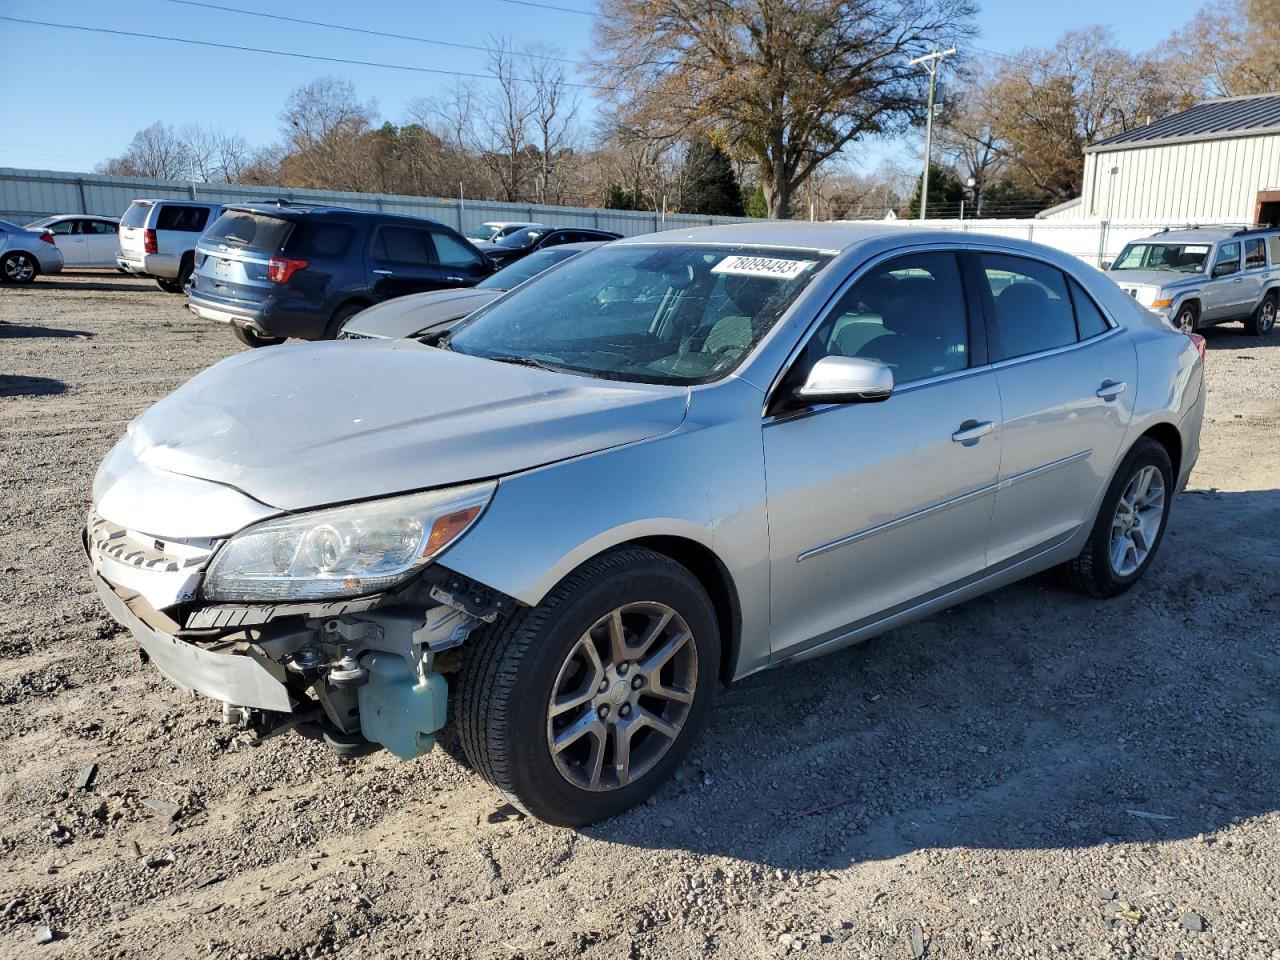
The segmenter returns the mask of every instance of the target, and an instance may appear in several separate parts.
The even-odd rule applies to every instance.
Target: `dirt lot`
[[[178,299],[134,278],[83,274],[22,289],[0,287],[0,837],[0,956],[7,957],[637,957],[1150,957],[1280,957],[1280,334],[1259,343],[1232,326],[1211,332],[1204,451],[1154,569],[1142,585],[1114,602],[1086,601],[1043,578],[1015,586],[847,652],[752,679],[723,693],[708,733],[678,776],[651,804],[599,827],[574,833],[518,818],[485,785],[439,752],[406,764],[384,754],[345,764],[294,735],[251,746],[220,725],[216,704],[184,696],[139,662],[132,639],[108,618],[88,586],[78,540],[94,468],[131,418],[204,367],[240,348],[227,331],[189,318]],[[37,946],[38,925],[58,931],[55,942]],[[83,791],[76,780],[94,762],[97,778]],[[173,820],[146,800],[177,804]]]

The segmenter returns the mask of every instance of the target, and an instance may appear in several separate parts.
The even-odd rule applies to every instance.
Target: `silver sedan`
[[[546,822],[579,825],[613,815],[648,797],[680,763],[709,715],[718,683],[841,648],[1050,567],[1086,594],[1109,598],[1137,584],[1156,556],[1173,502],[1199,455],[1204,343],[1137,304],[1104,276],[1062,253],[1021,241],[892,227],[781,223],[725,226],[621,240],[560,265],[480,309],[433,346],[412,340],[311,344],[232,357],[200,375],[137,419],[98,471],[86,539],[98,593],[169,678],[224,702],[227,718],[264,727],[306,714],[340,752],[382,746],[406,760],[430,749],[451,708],[457,736],[443,739],[507,797]]]
[[[50,232],[45,229],[29,229],[0,219],[0,282],[23,284],[32,283],[38,275],[60,273],[64,265],[64,259]]]

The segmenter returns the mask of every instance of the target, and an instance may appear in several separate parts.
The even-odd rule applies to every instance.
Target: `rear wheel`
[[[38,266],[35,258],[31,255],[21,251],[14,251],[4,256],[0,263],[0,277],[6,282],[20,284],[28,284],[34,281],[38,273]]]
[[[1133,448],[1122,463],[1104,497],[1088,541],[1079,555],[1064,566],[1063,573],[1068,583],[1077,589],[1100,598],[1113,597],[1127,590],[1143,576],[1156,554],[1166,528],[1175,482],[1168,453],[1161,444],[1149,438],[1143,438]]]
[[[1176,314],[1174,322],[1175,327],[1185,333],[1195,332],[1198,321],[1199,307],[1194,303],[1189,303],[1181,306]]]
[[[462,747],[473,768],[524,811],[554,825],[581,826],[615,815],[646,799],[665,782],[690,749],[709,713],[718,676],[720,646],[714,609],[696,577],[672,559],[645,549],[620,549],[590,560],[560,583],[538,606],[526,609],[472,637],[465,647],[455,700],[457,724]]]
[[[163,291],[169,293],[181,293],[183,288],[179,281],[175,279],[155,278],[157,286]]]
[[[279,337],[269,337],[261,335],[250,329],[233,324],[234,335],[245,345],[252,348],[281,344],[287,338]]]
[[[1267,295],[1251,316],[1245,320],[1245,328],[1247,333],[1256,336],[1264,336],[1268,334],[1275,328],[1277,313],[1277,294],[1273,291]]]

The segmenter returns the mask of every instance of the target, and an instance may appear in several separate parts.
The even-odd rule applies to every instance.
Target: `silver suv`
[[[718,683],[843,647],[1051,567],[1092,596],[1113,597],[1137,583],[1155,558],[1174,501],[1197,458],[1204,405],[1202,336],[1181,334],[1073,256],[1019,240],[893,227],[785,222],[729,225],[618,240],[554,266],[467,317],[442,337],[307,344],[234,356],[203,372],[133,422],[98,471],[86,539],[97,592],[162,673],[226,704],[228,716],[270,724],[313,722],[342,750],[379,744],[406,760],[428,750],[448,718],[473,769],[525,810],[556,824],[586,824],[645,800],[681,762],[709,713]]]
[[[119,254],[116,259],[118,267],[125,272],[153,277],[161,289],[171,293],[182,293],[193,274],[196,243],[205,229],[216,221],[222,212],[221,206],[213,203],[159,199],[140,199],[132,202],[119,223]]]
[[[1165,314],[1184,333],[1223,322],[1242,321],[1249,334],[1264,336],[1274,328],[1280,295],[1280,231],[1273,228],[1247,229],[1220,227],[1167,231],[1128,244],[1108,270],[1113,279],[1142,305]]]

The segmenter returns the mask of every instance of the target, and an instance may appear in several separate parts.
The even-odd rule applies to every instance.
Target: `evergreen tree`
[[[952,168],[935,162],[930,164],[929,193],[927,215],[927,219],[951,219],[959,217],[960,203],[966,199],[965,186]],[[909,216],[913,219],[919,218],[923,177],[917,178],[916,185],[909,204]]]
[[[732,216],[744,216],[742,192],[730,160],[723,150],[704,136],[696,136],[690,142],[681,174],[682,185],[681,206],[683,212],[709,215]]]

